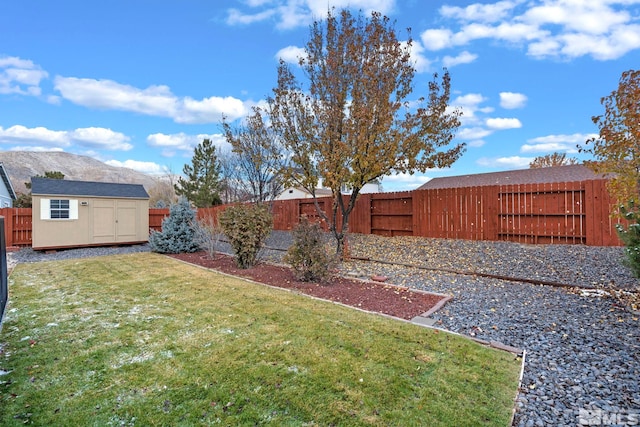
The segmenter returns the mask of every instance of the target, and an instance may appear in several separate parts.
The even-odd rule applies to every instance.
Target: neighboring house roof
[[[333,192],[329,189],[325,188],[316,188],[315,191],[316,197],[331,196]],[[302,192],[302,193],[311,194],[308,190],[302,187],[296,186],[298,187],[289,187],[284,189],[280,194],[285,194],[289,192],[291,190],[296,190]]]
[[[590,180],[603,178],[603,175],[596,174],[586,166],[578,164],[579,165],[570,165],[540,168],[535,168],[488,173],[435,178],[429,181],[418,188],[419,190],[453,188],[485,186],[496,185],[549,183],[562,182],[568,182]]]
[[[6,188],[12,200],[16,200],[17,198],[16,194],[14,190],[8,175],[4,167],[3,163],[0,162],[0,176],[5,185]]]
[[[332,191],[331,189],[323,188],[317,188],[319,189],[315,189],[315,193],[316,197],[330,196],[332,195]],[[299,189],[305,192],[309,192],[307,190],[301,189]]]
[[[142,184],[129,184],[63,180],[33,177],[31,180],[31,187],[32,195],[44,195],[75,196],[98,197],[121,198],[139,198],[149,199],[148,195]]]

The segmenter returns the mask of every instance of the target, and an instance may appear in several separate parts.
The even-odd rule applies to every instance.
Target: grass
[[[361,425],[506,426],[509,422],[520,366],[512,355],[480,346],[463,338],[206,271],[156,254],[129,255],[18,265],[10,277],[10,303],[0,339],[0,369],[11,372],[0,377],[0,425],[130,426],[191,425],[357,426]]]

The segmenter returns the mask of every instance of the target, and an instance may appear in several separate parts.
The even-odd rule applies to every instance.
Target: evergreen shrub
[[[185,198],[181,198],[178,202],[170,207],[170,215],[162,220],[162,231],[152,231],[149,238],[150,247],[152,251],[160,253],[189,253],[198,251],[200,247],[198,243],[195,239],[195,232],[194,225],[196,221],[196,212],[191,207],[189,201]]]
[[[234,253],[237,266],[244,269],[252,267],[255,263],[259,252],[271,231],[273,226],[273,219],[266,206],[255,204],[239,204],[225,209],[219,216],[219,223],[223,232],[228,239]]]

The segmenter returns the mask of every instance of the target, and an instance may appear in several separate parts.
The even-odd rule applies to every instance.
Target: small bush
[[[208,256],[213,259],[215,256],[216,251],[222,235],[222,230],[213,216],[208,216],[195,222],[194,226],[195,236],[195,240],[201,249],[207,252]]]
[[[260,205],[235,205],[224,210],[219,216],[219,222],[223,232],[229,240],[233,251],[235,255],[236,264],[242,269],[249,268],[255,265],[258,254],[270,232],[273,225],[272,217],[266,206]]]
[[[630,225],[626,229],[620,224],[616,225],[618,235],[625,245],[626,264],[631,268],[633,273],[636,277],[640,278],[640,212],[633,202],[629,202],[628,207],[624,206],[620,206],[620,210],[624,218],[630,221]]]
[[[329,254],[325,247],[322,237],[320,226],[314,223],[310,223],[307,217],[302,216],[298,225],[293,231],[293,242],[284,258],[285,262],[289,263],[292,267],[295,275],[300,281],[309,281],[324,280],[328,278],[335,261]]]
[[[194,240],[195,234],[194,226],[196,215],[195,211],[190,206],[189,202],[184,197],[175,204],[170,207],[170,215],[162,220],[162,232],[152,231],[149,237],[149,243],[152,251],[160,253],[189,253],[198,251],[199,247],[198,243]]]

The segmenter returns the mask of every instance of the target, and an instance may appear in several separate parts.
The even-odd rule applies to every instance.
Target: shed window
[[[59,199],[50,199],[50,219],[70,219],[70,205],[69,200]]]
[[[78,200],[68,199],[41,199],[40,204],[40,218],[44,220],[57,219],[66,220],[64,219],[74,220],[78,220]]]

